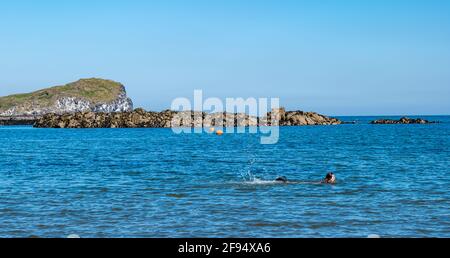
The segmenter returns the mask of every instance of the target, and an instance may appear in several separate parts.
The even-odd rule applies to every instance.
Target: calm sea
[[[345,117],[344,120],[361,122],[355,125],[281,128],[280,142],[275,145],[259,145],[260,136],[251,134],[227,134],[221,137],[208,134],[192,134],[176,135],[169,129],[38,129],[27,127],[0,127],[0,237],[64,237],[75,234],[85,237],[367,237],[370,233],[385,237],[450,237],[450,117],[426,117],[444,123],[427,125],[368,125],[369,117]],[[329,170],[335,172],[340,182],[334,186],[317,184]],[[288,184],[278,184],[271,181],[278,176],[285,176],[295,182]]]

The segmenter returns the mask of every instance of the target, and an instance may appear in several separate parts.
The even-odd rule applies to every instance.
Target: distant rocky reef
[[[34,126],[40,128],[159,128],[182,127],[199,127],[222,126],[232,127],[267,126],[271,125],[290,126],[321,125],[337,125],[343,123],[339,120],[312,112],[294,111],[286,112],[284,108],[274,110],[270,112],[264,117],[255,117],[240,113],[236,114],[224,113],[219,113],[209,114],[202,112],[195,112],[191,111],[179,112],[167,110],[162,112],[148,112],[140,108],[130,112],[114,112],[110,113],[100,112],[81,112],[61,114],[50,113],[37,120]],[[176,121],[174,127],[172,121]]]
[[[419,118],[415,119],[408,118],[406,117],[402,117],[402,118],[398,120],[386,119],[381,119],[372,121],[371,124],[431,124],[438,123],[434,121],[430,121],[423,119]]]

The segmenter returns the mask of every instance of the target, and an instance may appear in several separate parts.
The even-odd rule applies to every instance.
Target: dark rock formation
[[[36,118],[31,116],[31,117],[26,116],[22,116],[20,117],[0,117],[0,126],[7,126],[26,125],[34,125],[36,121]]]
[[[161,112],[148,112],[142,109],[137,109],[132,112],[107,113],[97,112],[82,112],[62,114],[47,114],[36,121],[35,127],[48,128],[159,128],[182,127],[238,126],[240,127],[273,125],[288,126],[315,125],[336,125],[342,123],[337,119],[327,117],[316,113],[297,111],[285,112],[284,109],[275,110],[269,113],[267,117],[262,118],[254,117],[244,114],[238,114],[220,113],[208,114],[201,112],[177,112],[168,110]]]
[[[385,119],[381,119],[377,120],[371,122],[371,124],[432,124],[437,122],[430,121],[423,119],[419,118],[415,119],[412,119],[405,117],[402,118],[398,120]]]

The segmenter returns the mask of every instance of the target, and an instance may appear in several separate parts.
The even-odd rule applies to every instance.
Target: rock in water
[[[314,112],[292,111],[287,111],[283,108],[279,108],[281,109],[276,109],[269,113],[268,112],[267,119],[268,119],[267,123],[270,124],[278,122],[280,126],[295,126],[316,125],[339,125],[343,122],[335,118],[331,118]],[[272,118],[276,121],[271,121]]]
[[[24,125],[34,125],[36,118],[31,116],[26,116],[22,117],[0,117],[0,126],[5,126]]]
[[[270,112],[267,117],[260,118],[241,113],[236,114],[224,113],[215,113],[211,114],[190,111],[178,112],[168,110],[161,112],[148,112],[140,108],[130,112],[115,112],[111,113],[99,112],[82,112],[62,114],[46,114],[35,123],[35,127],[48,128],[167,128],[171,127],[174,120],[176,123],[173,127],[203,127],[207,128],[226,125],[232,127],[243,127],[272,125],[289,126],[314,125],[332,125],[341,124],[340,120],[320,115],[316,113],[305,113],[301,111],[286,112],[282,110],[272,115]],[[282,120],[276,121],[272,121],[272,116]]]
[[[92,111],[93,112],[128,112],[133,110],[133,103],[127,96],[125,88],[122,84],[109,80],[91,78],[93,79],[84,79],[62,86],[58,86],[37,91],[32,93],[12,95],[0,98],[0,117],[7,117],[11,118],[18,117],[34,117],[38,118],[50,113],[60,114]]]
[[[406,117],[402,117],[402,118],[398,120],[386,119],[381,119],[372,121],[371,124],[428,124],[437,123],[435,122],[434,122],[419,118],[415,119],[411,119]]]

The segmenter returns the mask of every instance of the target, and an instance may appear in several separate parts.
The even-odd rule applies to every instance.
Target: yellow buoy
[[[221,136],[225,133],[221,130],[217,130],[216,134],[219,136]]]
[[[215,128],[211,127],[213,128],[210,128],[209,130],[211,133],[215,132]]]

